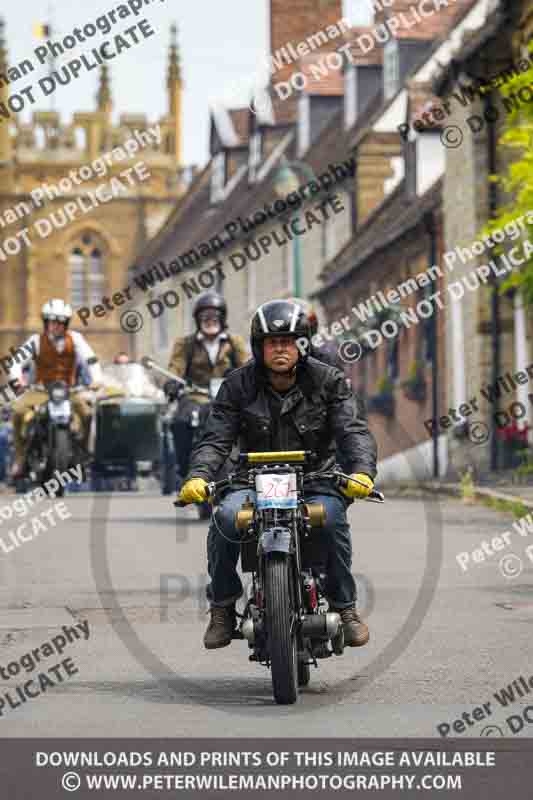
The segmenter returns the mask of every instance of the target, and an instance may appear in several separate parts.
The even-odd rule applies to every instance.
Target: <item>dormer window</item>
[[[250,139],[249,150],[249,182],[251,183],[255,182],[258,168],[261,162],[262,154],[262,137],[260,131],[255,131]]]
[[[214,204],[219,202],[223,199],[226,176],[226,156],[224,150],[213,157],[211,177],[211,203]]]
[[[383,52],[383,57],[384,99],[388,100],[399,90],[399,79],[400,75],[399,64],[399,49],[397,39],[390,39],[385,46]]]

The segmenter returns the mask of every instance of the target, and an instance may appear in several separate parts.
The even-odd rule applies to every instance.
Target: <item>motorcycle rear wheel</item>
[[[287,556],[283,554],[271,554],[265,562],[265,592],[269,647],[274,698],[277,704],[291,704],[296,703],[298,692],[297,640],[295,626],[291,623],[293,619],[289,563]]]

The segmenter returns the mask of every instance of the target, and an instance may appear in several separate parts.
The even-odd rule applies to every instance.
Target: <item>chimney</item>
[[[344,25],[339,28],[339,24],[342,20],[342,0],[289,0],[270,0],[270,42],[271,56],[274,61],[275,74],[272,78],[273,83],[288,80],[294,71],[298,69],[297,63],[300,58],[315,50],[329,50],[336,49],[336,44],[342,44],[341,34],[349,28],[349,23],[344,19]]]

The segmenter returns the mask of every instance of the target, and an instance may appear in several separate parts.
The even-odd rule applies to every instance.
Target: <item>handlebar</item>
[[[347,480],[366,486],[363,482],[339,471],[324,473],[317,472],[304,474],[304,482],[314,478],[328,478],[334,480],[339,488],[347,485]],[[211,482],[207,484],[207,497],[208,501],[215,497],[218,492],[222,489],[230,486],[236,476],[233,472],[228,477],[217,482]],[[385,498],[383,494],[377,490],[373,489],[365,499],[365,501],[381,503],[385,502]],[[178,501],[174,501],[174,507],[186,507],[188,504]]]
[[[149,357],[145,355],[141,360],[141,364],[147,369],[158,373],[169,380],[177,382],[183,390],[186,390],[190,393],[203,394],[201,395],[209,396],[209,390],[203,387],[199,387],[194,384],[189,383],[172,372],[162,367]]]
[[[67,387],[69,394],[73,394],[79,392],[92,390],[90,385],[79,385],[71,386]],[[48,388],[44,384],[40,383],[36,383],[34,384],[30,384],[26,387],[28,391],[44,392],[48,392]]]

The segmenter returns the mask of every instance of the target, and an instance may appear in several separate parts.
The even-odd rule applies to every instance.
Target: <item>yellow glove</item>
[[[351,499],[354,498],[366,498],[374,488],[374,484],[372,480],[368,475],[361,473],[351,475],[351,477],[362,483],[356,483],[353,481],[349,481],[346,487],[341,488],[341,492],[347,497]]]
[[[208,484],[203,478],[190,478],[182,487],[178,496],[178,501],[185,504],[205,502],[208,498],[206,489]]]

